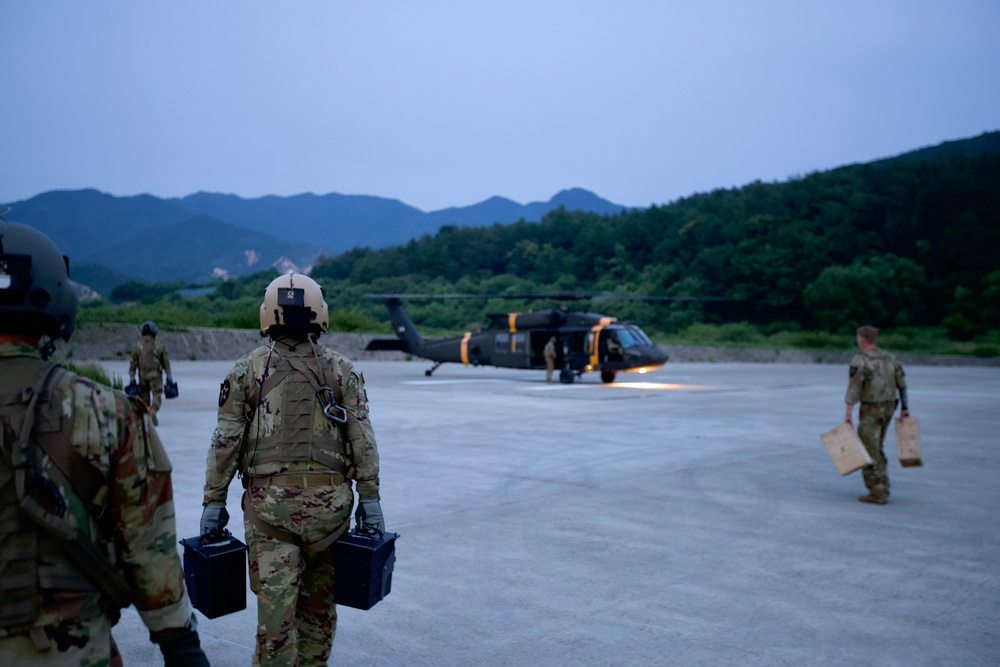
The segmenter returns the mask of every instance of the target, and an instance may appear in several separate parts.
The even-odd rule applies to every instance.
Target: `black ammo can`
[[[336,604],[364,610],[369,609],[390,593],[392,575],[395,559],[395,540],[400,536],[396,533],[386,533],[382,535],[369,535],[350,532],[342,536],[335,544],[335,592],[334,599]]]
[[[247,546],[234,537],[227,529],[223,534],[199,536],[179,541],[184,546],[183,561],[186,584],[193,606],[210,619],[246,609],[246,578]]]

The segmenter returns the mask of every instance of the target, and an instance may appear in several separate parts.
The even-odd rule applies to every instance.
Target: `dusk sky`
[[[206,190],[250,197],[334,192],[395,198],[426,211],[473,204],[496,194],[522,203],[546,201],[563,188],[582,187],[618,204],[643,207],[718,188],[777,181],[1000,129],[1000,3],[993,0],[803,0],[609,1],[401,2],[174,0],[170,2],[0,0],[0,202],[12,202],[50,190],[92,187],[116,195],[148,193],[167,198]]]

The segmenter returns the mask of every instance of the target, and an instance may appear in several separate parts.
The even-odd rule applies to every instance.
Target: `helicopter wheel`
[[[571,369],[567,368],[563,368],[560,372],[559,378],[561,383],[568,384],[572,384],[574,381],[574,375]]]
[[[607,383],[613,383],[616,377],[616,373],[611,371],[601,371],[601,378],[602,382]]]
[[[432,373],[433,371],[429,369],[430,370],[425,370],[425,376],[429,376],[428,377],[432,376]]]

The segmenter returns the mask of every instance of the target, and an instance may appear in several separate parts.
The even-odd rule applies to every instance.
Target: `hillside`
[[[1000,186],[1000,133],[995,132],[871,163],[850,165],[781,183],[761,183],[693,195],[671,203],[607,216],[562,210],[550,213],[538,224],[518,224],[470,229],[444,228],[436,236],[377,251],[356,251],[325,260],[316,265],[312,275],[328,280],[337,294],[447,292],[500,294],[582,289],[644,295],[730,298],[736,301],[713,303],[700,302],[601,304],[602,311],[647,323],[662,331],[675,331],[695,322],[748,322],[790,330],[845,331],[864,320],[892,327],[943,326],[956,338],[967,339],[1000,331]],[[482,304],[450,303],[413,304],[413,319],[442,327],[483,318]]]

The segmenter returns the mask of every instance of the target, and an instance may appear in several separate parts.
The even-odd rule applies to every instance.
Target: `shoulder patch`
[[[227,378],[221,383],[220,390],[218,406],[221,407],[226,403],[231,393],[231,386],[229,378]]]
[[[859,367],[851,365],[850,370],[850,377],[853,378],[857,373],[859,369]]]

